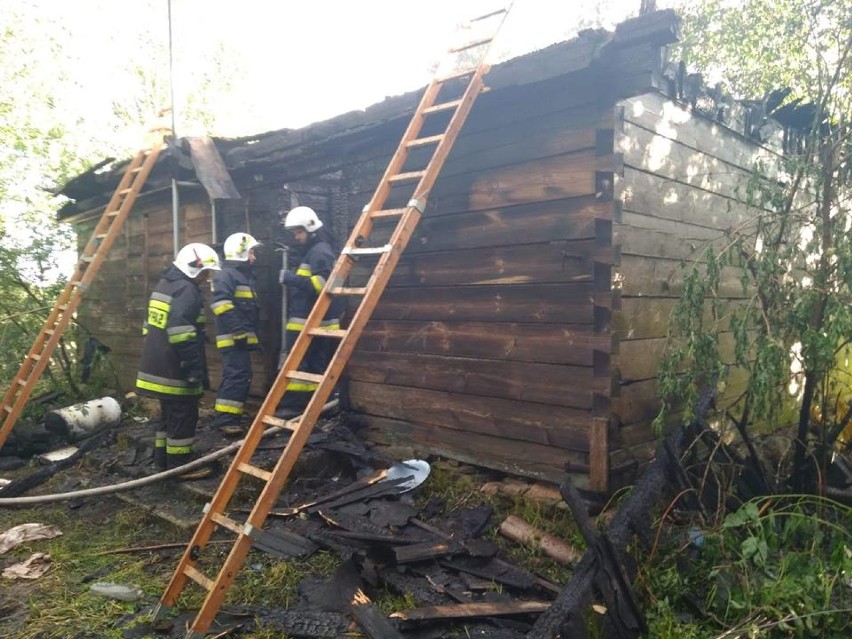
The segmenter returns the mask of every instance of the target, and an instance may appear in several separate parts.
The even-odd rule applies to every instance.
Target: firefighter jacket
[[[335,254],[330,244],[323,240],[316,240],[309,248],[295,273],[296,277],[288,278],[287,284],[288,294],[288,316],[286,330],[301,331],[336,261]],[[333,299],[320,325],[323,329],[339,329],[343,306],[343,300],[339,297]]]
[[[239,345],[247,346],[251,349],[259,349],[259,342],[257,332],[259,316],[259,307],[254,285],[253,266],[247,262],[229,260],[225,262],[223,269],[215,274],[213,281],[213,294],[211,308],[215,316],[216,342],[217,348],[224,350]]]
[[[171,266],[165,271],[150,298],[146,320],[143,325],[144,346],[136,383],[136,388],[140,394],[163,399],[200,396],[209,384],[204,348],[204,322],[202,294],[196,282],[190,279],[175,266]]]

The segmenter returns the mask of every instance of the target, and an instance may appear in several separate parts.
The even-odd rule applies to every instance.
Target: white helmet
[[[226,260],[241,261],[248,261],[249,250],[261,244],[252,236],[243,232],[239,232],[230,235],[224,242],[224,255]]]
[[[182,272],[190,278],[195,278],[202,272],[206,270],[220,270],[219,257],[215,250],[203,243],[190,243],[181,248],[174,261],[174,265]]]
[[[309,233],[313,233],[323,226],[322,222],[318,217],[314,210],[306,206],[297,206],[288,212],[285,219],[284,225],[286,229],[303,228]]]

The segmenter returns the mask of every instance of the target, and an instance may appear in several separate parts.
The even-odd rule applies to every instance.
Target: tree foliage
[[[852,390],[840,364],[848,360],[852,325],[850,284],[852,280],[852,258],[849,165],[852,73],[852,1],[797,0],[729,2],[712,0],[691,6],[686,15],[682,51],[687,60],[709,75],[724,70],[724,81],[738,96],[766,96],[766,109],[787,113],[788,154],[777,166],[757,166],[742,195],[752,207],[753,217],[740,228],[730,230],[723,249],[708,249],[698,261],[685,267],[684,294],[671,320],[669,348],[662,363],[661,386],[664,410],[658,419],[660,425],[684,397],[689,419],[697,388],[729,372],[719,337],[728,330],[734,339],[734,365],[748,374],[740,401],[728,414],[745,437],[752,424],[783,424],[791,410],[796,427],[796,460],[792,475],[798,488],[806,476],[802,469],[808,460],[825,461],[825,454],[849,419],[846,400]],[[718,294],[723,267],[739,267],[746,304],[723,305]]]
[[[71,227],[57,223],[56,214],[63,201],[54,194],[63,183],[106,157],[128,157],[145,143],[145,132],[157,115],[171,103],[170,66],[181,90],[176,97],[179,134],[209,134],[227,114],[216,106],[236,89],[240,59],[224,41],[180,38],[170,54],[167,5],[164,0],[144,0],[132,4],[93,0],[78,2],[0,0],[0,168],[0,348],[5,356],[0,361],[0,388],[13,377],[77,260],[75,240]],[[57,381],[67,386],[76,352],[71,331],[56,361],[62,374]],[[44,381],[52,382],[49,370]]]

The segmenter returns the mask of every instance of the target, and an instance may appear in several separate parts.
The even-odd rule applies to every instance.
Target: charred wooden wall
[[[620,245],[622,260],[615,281],[621,292],[622,308],[614,317],[614,338],[618,344],[617,365],[621,395],[614,405],[610,442],[619,464],[630,458],[644,463],[653,455],[657,440],[649,425],[659,411],[656,382],[659,360],[665,346],[669,317],[684,288],[681,264],[699,261],[709,245],[717,248],[730,240],[726,233],[739,233],[756,212],[745,203],[746,185],[759,160],[767,167],[778,163],[778,153],[656,92],[626,100],[619,108],[617,146],[624,158],[624,174],[619,186],[623,214],[615,227],[615,243]],[[725,266],[722,274],[721,307],[738,304],[750,294],[743,290],[740,268]],[[736,370],[718,401],[722,407],[742,392],[744,380]],[[721,347],[731,355],[727,363],[733,363],[732,335],[721,334]]]
[[[343,375],[348,406],[363,417],[369,436],[379,444],[445,456],[558,483],[568,470],[580,486],[601,490],[618,484],[619,458],[612,451],[610,417],[619,400],[611,317],[620,310],[620,292],[611,288],[620,257],[612,231],[622,213],[614,189],[624,169],[616,144],[617,101],[652,89],[660,81],[662,44],[673,41],[676,21],[670,13],[621,24],[615,34],[588,31],[573,41],[497,66],[487,78],[492,90],[480,96],[435,186],[423,218]],[[273,249],[278,236],[278,211],[292,204],[292,194],[315,209],[342,241],[370,198],[407,125],[418,95],[411,94],[304,129],[216,143],[243,200],[216,204],[218,236],[245,229],[265,243],[258,271],[265,323],[260,335],[266,350],[255,370],[254,394],[262,395],[274,369],[280,333],[280,294],[276,281],[280,257]],[[115,317],[115,329],[106,333],[131,384],[140,346],[139,330],[150,288],[171,256],[171,207],[166,190],[157,201],[138,205],[128,224],[126,245],[148,256],[149,263],[137,273],[118,256],[104,269],[121,293],[123,318]],[[98,293],[86,313],[100,321],[102,306],[115,305],[119,297]],[[106,184],[92,171],[73,185],[83,196]],[[192,239],[210,241],[210,208],[202,199],[192,203],[205,211],[207,224]],[[208,354],[217,382],[219,359],[212,347]],[[358,264],[352,278],[367,276],[364,264]]]

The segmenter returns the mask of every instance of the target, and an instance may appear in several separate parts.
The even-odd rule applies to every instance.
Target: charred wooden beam
[[[592,595],[592,590],[601,567],[597,550],[588,550],[575,570],[573,579],[566,585],[548,610],[539,617],[527,637],[531,639],[554,639],[561,636],[574,636],[563,634],[579,626]],[[633,523],[640,513],[649,512],[659,500],[669,482],[671,461],[665,447],[661,445],[658,449],[657,458],[645,471],[607,529],[606,536],[615,552],[625,549],[634,534]],[[683,447],[682,433],[672,435],[674,453],[679,454]]]
[[[353,596],[351,604],[351,609],[354,617],[359,626],[370,638],[377,639],[403,639],[402,635],[392,624],[372,603],[362,590],[358,589]]]

